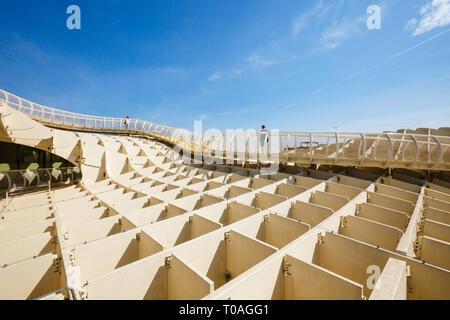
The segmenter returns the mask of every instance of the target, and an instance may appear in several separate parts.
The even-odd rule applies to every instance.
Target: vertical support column
[[[423,200],[425,189],[425,187],[422,187],[409,222],[408,226],[405,232],[401,238],[397,247],[396,251],[400,253],[411,257],[415,257],[414,248],[414,242],[417,236],[418,224],[420,220],[423,208]]]
[[[66,248],[65,243],[66,239],[68,239],[68,235],[63,225],[61,218],[58,213],[57,208],[54,207],[53,203],[53,199],[51,198],[51,204],[54,211],[55,220],[55,224],[57,243],[57,249],[63,262],[64,271],[66,278],[67,283],[67,287],[72,294],[72,299],[76,300],[80,300],[81,281],[80,274],[80,269],[76,264],[75,259],[72,252],[71,254]]]

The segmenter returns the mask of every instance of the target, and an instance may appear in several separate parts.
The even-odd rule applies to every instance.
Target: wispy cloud
[[[361,30],[365,25],[366,16],[362,15],[354,19],[344,19],[328,28],[322,33],[319,40],[319,44],[322,49],[333,49],[339,46],[345,39],[351,35]]]
[[[215,72],[208,77],[208,80],[214,82],[212,81],[217,81],[223,79],[233,78],[237,78],[241,76],[244,70],[241,68],[239,69],[234,69],[230,71],[222,72]]]
[[[172,67],[168,66],[170,67],[157,67],[153,69],[156,71],[157,71],[165,73],[172,73],[176,74],[185,72],[185,70],[181,68],[176,67]]]
[[[254,53],[253,54],[249,56],[246,60],[252,68],[263,68],[276,64],[280,63],[280,61],[276,60],[270,60],[261,58],[258,54]]]
[[[425,5],[421,7],[419,14],[421,16],[420,20],[414,18],[409,21],[405,27],[405,29],[409,31],[414,29],[413,36],[416,36],[430,31],[434,29],[439,27],[443,27],[450,24],[450,0],[432,0]]]
[[[220,72],[214,72],[214,73],[210,75],[208,79],[211,81],[213,81],[220,80],[223,76],[224,75]]]
[[[324,5],[324,1],[320,0],[318,4],[310,10],[304,12],[299,15],[293,20],[291,32],[292,37],[297,37],[302,29],[304,29],[309,24],[312,19],[318,18],[322,18],[327,15],[328,12],[333,5],[333,4],[328,5]]]
[[[243,70],[241,69],[236,69],[232,71],[232,74],[235,76],[240,76],[242,74]]]
[[[240,68],[238,69],[234,69],[230,71],[220,72],[218,72],[218,71],[211,74],[208,78],[209,81],[217,81],[223,79],[233,78],[237,78],[241,76],[243,74],[244,70],[244,68]]]
[[[248,111],[248,109],[246,108],[238,108],[240,109],[232,110],[228,109],[221,114],[224,116],[232,116],[240,114],[247,113]]]
[[[280,52],[280,38],[275,41],[270,41],[270,50],[264,50],[265,54],[258,53],[254,52],[245,59],[247,65],[242,65],[235,69],[228,72],[220,73],[216,72],[208,78],[212,81],[230,77],[235,78],[241,76],[251,69],[261,69],[278,64],[285,63],[289,60],[296,59],[297,55],[289,52]],[[330,3],[324,0],[319,0],[315,6],[299,15],[293,20],[291,34],[295,38],[304,27],[305,29],[310,22],[319,22],[329,15],[331,9],[341,7],[344,1],[340,0],[337,2]],[[323,33],[320,41],[323,48],[332,49],[336,47],[339,43],[350,31],[353,25],[341,23],[333,29],[328,29]],[[271,55],[266,53],[271,51]]]
[[[324,31],[321,36],[319,42],[324,48],[329,49],[333,49],[337,47],[343,39],[345,39],[349,34],[350,29],[348,25],[342,24],[343,25],[334,26]]]
[[[344,78],[343,80],[348,80],[352,78],[360,75],[375,68],[379,67],[393,60],[410,52],[419,47],[420,47],[433,40],[440,37],[445,34],[449,32],[450,32],[450,29],[448,29],[444,31],[414,45],[404,50],[397,53],[381,62],[369,67],[362,70],[363,71],[356,72]]]
[[[284,108],[280,109],[284,111],[290,109],[296,105],[298,104],[298,102],[294,102],[294,103],[289,104],[283,107]]]
[[[409,20],[405,27],[404,28],[405,31],[410,31],[414,29],[417,25],[419,21],[418,19],[414,18],[410,20]]]
[[[398,53],[391,58],[396,58],[409,52],[435,39],[449,32],[450,30],[450,29],[448,29],[431,37],[405,50]]]
[[[307,23],[307,17],[309,17],[305,14],[302,14],[293,21],[292,32],[292,37],[297,37],[301,29],[305,27]]]

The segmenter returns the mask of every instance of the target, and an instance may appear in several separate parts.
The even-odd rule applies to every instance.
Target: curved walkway
[[[268,150],[261,151],[258,147],[258,135],[255,131],[208,134],[195,134],[187,130],[170,127],[139,119],[130,119],[127,129],[123,118],[100,117],[69,112],[44,106],[21,98],[0,89],[0,100],[10,106],[46,126],[69,130],[120,134],[124,133],[145,135],[175,146],[189,153],[201,154],[215,163],[246,164],[266,165],[268,164],[301,166],[310,164],[391,168],[401,168],[421,170],[450,170],[450,137],[409,133],[349,133],[325,132],[270,132]]]

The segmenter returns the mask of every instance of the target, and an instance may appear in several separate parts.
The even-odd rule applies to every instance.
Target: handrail
[[[355,165],[443,170],[450,170],[450,163],[445,156],[450,147],[450,137],[433,135],[389,132],[378,133],[320,132],[273,131],[268,134],[269,141],[265,153],[265,161],[288,162],[303,164],[309,163]],[[254,131],[235,131],[232,135],[220,134],[223,143],[215,142],[215,134],[195,134],[187,130],[170,127],[148,121],[136,119],[129,119],[127,130],[124,118],[101,117],[70,112],[41,105],[19,97],[0,89],[0,101],[4,102],[11,107],[27,115],[33,119],[47,126],[77,131],[87,131],[103,133],[129,133],[146,135],[177,146],[183,150],[196,154],[204,150],[209,152],[211,156],[226,153],[225,157],[233,160],[244,161],[251,159],[260,159],[258,132]],[[396,159],[392,156],[397,153],[397,145],[405,143],[401,159]],[[237,141],[244,141],[242,147]]]
[[[75,177],[74,174],[78,175],[80,172],[78,167],[62,167],[60,168],[48,168],[26,169],[17,169],[0,171],[0,192],[8,194],[11,190],[22,191],[32,188],[37,188],[44,185],[43,183],[49,183],[52,185],[62,184],[64,176],[72,183],[76,182],[80,180],[81,175]],[[4,178],[7,186],[3,183]]]
[[[69,290],[72,296],[73,301],[74,300],[77,300],[77,295],[76,297],[75,289],[71,287],[64,287],[66,288],[62,288],[41,296],[37,297],[31,300],[40,300],[53,294],[55,294],[59,292],[61,292],[65,290]]]

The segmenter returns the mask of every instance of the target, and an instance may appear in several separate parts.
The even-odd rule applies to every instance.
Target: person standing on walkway
[[[124,122],[126,130],[128,131],[129,129],[129,123],[130,121],[129,116],[127,116]]]
[[[262,125],[260,130],[259,133],[259,139],[262,153],[264,154],[267,152],[266,147],[267,143],[268,145],[269,137],[269,133],[267,129],[266,131],[265,125]]]

